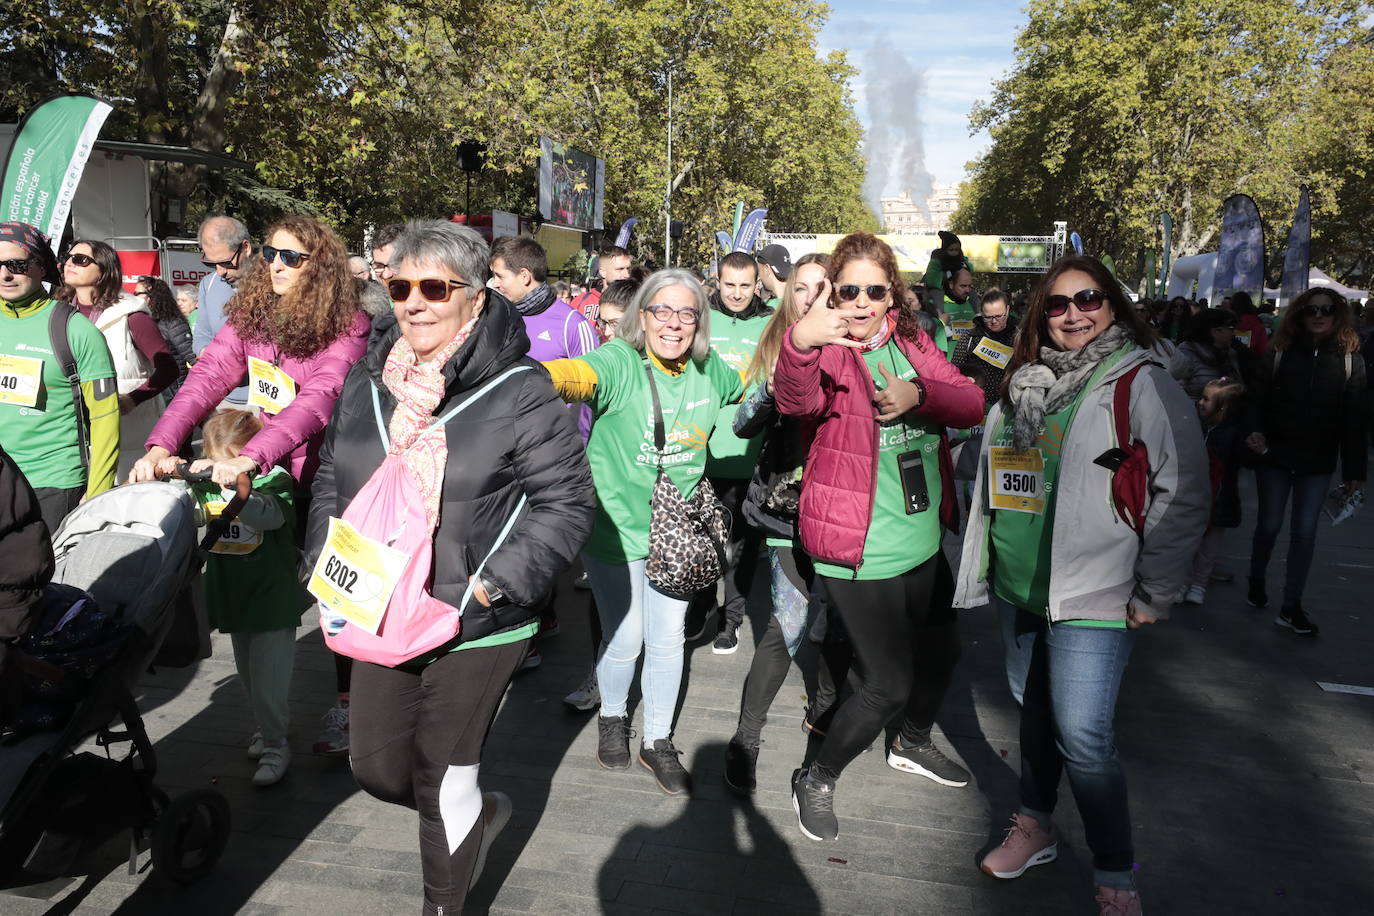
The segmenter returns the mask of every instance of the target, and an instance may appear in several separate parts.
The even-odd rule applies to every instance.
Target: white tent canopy
[[[1173,262],[1167,284],[1167,297],[1207,298],[1211,304],[1217,254],[1212,252],[1179,258]],[[1309,287],[1324,287],[1334,290],[1346,298],[1365,299],[1370,297],[1370,292],[1344,286],[1319,269],[1313,267],[1309,272]],[[1263,294],[1265,298],[1278,300],[1280,290],[1266,288]]]

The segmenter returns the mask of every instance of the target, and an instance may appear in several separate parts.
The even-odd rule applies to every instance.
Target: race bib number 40
[[[1044,513],[1044,458],[1039,448],[1020,449],[992,446],[989,450],[990,495],[990,508],[1039,514]]]
[[[338,518],[331,518],[326,544],[313,570],[307,589],[318,600],[349,622],[375,635],[380,626],[389,602],[409,559],[407,554],[360,534],[350,523]]]
[[[0,403],[26,407],[36,407],[42,375],[42,360],[34,358],[0,355]]]
[[[249,368],[249,404],[258,407],[268,413],[275,414],[286,408],[296,397],[296,385],[294,380],[279,368],[264,360],[249,356],[247,359]]]
[[[974,349],[974,355],[999,369],[1005,369],[1011,358],[1013,351],[1012,347],[1001,343],[985,336]]]

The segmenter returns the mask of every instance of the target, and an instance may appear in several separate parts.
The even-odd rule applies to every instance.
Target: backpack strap
[[[514,366],[491,380],[452,409],[429,425],[420,433],[420,437],[446,424],[455,416],[508,378],[520,372],[529,370],[530,366]],[[391,449],[391,442],[382,414],[378,388],[374,380],[371,385],[371,394],[379,436],[387,454]]]
[[[1135,377],[1147,363],[1141,362],[1116,379],[1113,395],[1113,413],[1117,444],[1121,448],[1127,448],[1132,440],[1129,424],[1129,406],[1131,386]]]
[[[660,400],[650,361],[646,358],[644,362],[644,366],[648,375],[654,410],[654,428],[655,446],[661,457],[666,444],[666,437]]]
[[[54,355],[62,372],[72,389],[73,405],[77,420],[78,441],[82,466],[89,472],[91,463],[90,446],[90,417],[82,395],[78,365],[70,344],[69,323],[79,312],[68,303],[57,301],[52,306],[49,317],[48,334]]]

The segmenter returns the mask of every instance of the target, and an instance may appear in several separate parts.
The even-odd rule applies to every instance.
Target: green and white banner
[[[60,242],[79,182],[100,130],[112,108],[108,103],[90,96],[73,94],[53,97],[41,103],[27,114],[18,127],[5,169],[0,201],[0,220],[28,223],[46,233],[56,247]]]

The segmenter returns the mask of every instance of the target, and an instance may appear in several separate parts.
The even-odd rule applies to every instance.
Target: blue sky
[[[974,102],[990,98],[992,83],[1011,67],[1016,33],[1025,20],[1022,0],[830,0],[831,16],[819,39],[822,52],[843,48],[859,73],[852,85],[858,116],[883,152],[869,154],[870,193],[893,194],[919,179],[922,163],[935,182],[954,183],[963,179],[966,163],[987,147],[987,134],[968,136],[968,113]]]

